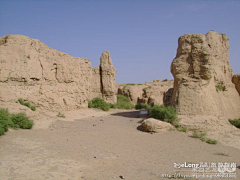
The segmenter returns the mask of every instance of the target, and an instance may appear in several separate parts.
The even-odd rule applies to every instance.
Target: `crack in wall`
[[[100,64],[99,68],[100,76],[100,89],[102,94],[102,98],[104,93],[103,87],[103,83],[102,72],[102,68]]]
[[[43,73],[43,66],[41,61],[39,57],[38,60],[39,58],[39,62],[42,70],[42,79],[46,80],[45,79]]]

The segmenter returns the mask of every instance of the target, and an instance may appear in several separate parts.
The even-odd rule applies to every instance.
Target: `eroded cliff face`
[[[18,98],[22,98],[31,102],[38,107],[42,107],[52,111],[68,110],[87,107],[88,101],[93,97],[103,97],[102,90],[94,85],[101,82],[99,67],[92,68],[90,60],[79,57],[73,57],[68,54],[58,51],[49,47],[45,44],[35,39],[20,35],[7,35],[0,38],[0,84],[1,88],[0,95],[0,101],[7,102],[15,102]],[[115,81],[115,74],[104,83],[107,85],[113,81]],[[109,94],[112,98],[116,98],[116,94]],[[111,62],[111,67],[113,66]]]
[[[237,90],[240,96],[240,75],[234,75],[232,79],[232,81],[235,85],[235,87]]]
[[[174,77],[174,89],[171,104],[175,105],[180,116],[181,115],[206,115],[221,116],[229,118],[240,118],[240,101],[239,96],[232,81],[233,72],[229,63],[229,38],[224,34],[219,34],[215,31],[211,31],[205,35],[199,34],[187,34],[180,37],[178,41],[178,48],[176,57],[173,61],[171,67],[171,71]]]
[[[116,75],[116,70],[113,65],[110,55],[109,51],[104,51],[100,59],[100,67],[101,83],[103,98],[105,100],[109,103],[113,103],[113,104],[117,102],[116,93],[116,83],[115,79]]]
[[[173,86],[173,81],[161,81],[160,80],[156,81],[142,84],[129,85],[125,84],[119,84],[118,90],[118,94],[123,95],[129,98],[133,104],[137,104],[141,103],[159,105],[163,105],[161,104],[169,105],[169,99],[171,99],[171,97],[172,93],[170,92]]]

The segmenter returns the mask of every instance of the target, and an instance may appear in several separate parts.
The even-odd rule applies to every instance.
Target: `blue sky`
[[[205,34],[211,30],[227,34],[230,39],[230,62],[235,74],[240,74],[240,1],[234,0],[145,0],[40,0],[0,0],[0,36],[8,34],[22,34],[41,41],[53,48],[77,57],[82,57],[90,59],[93,66],[98,66],[100,62],[99,60],[102,52],[106,50],[110,51],[114,65],[117,70],[117,83],[137,83],[150,82],[156,79],[173,79],[170,70],[170,65],[176,54],[177,46],[177,42],[180,35],[191,33],[200,33]]]

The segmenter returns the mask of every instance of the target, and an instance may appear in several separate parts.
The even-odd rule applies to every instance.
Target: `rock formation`
[[[100,69],[101,79],[102,89],[103,99],[110,103],[116,103],[117,101],[116,94],[115,96],[116,88],[116,81],[115,83],[116,70],[113,65],[112,62],[112,58],[111,60],[110,54],[108,51],[104,51],[100,59]]]
[[[129,98],[133,104],[141,103],[150,104],[161,105],[168,100],[164,100],[164,98],[166,99],[165,95],[171,96],[171,94],[169,93],[167,93],[169,89],[173,87],[173,81],[162,82],[160,81],[158,82],[157,82],[135,85],[119,85],[118,90],[118,94],[120,94],[125,96]]]
[[[107,61],[101,58],[101,66],[92,68],[90,60],[79,57],[73,57],[68,54],[58,51],[49,47],[45,44],[35,39],[20,35],[7,35],[0,38],[0,84],[1,88],[0,95],[0,101],[5,102],[15,102],[18,98],[22,98],[32,103],[38,107],[43,107],[52,111],[57,111],[75,109],[87,106],[89,100],[94,97],[102,97],[112,102],[112,99],[116,99],[116,95],[112,93],[115,81],[115,74],[116,70],[113,66],[111,60]],[[108,54],[108,58],[110,59],[109,51],[102,54]]]
[[[234,75],[232,79],[232,81],[235,85],[235,87],[237,90],[240,96],[240,75]]]
[[[171,104],[175,105],[179,115],[207,115],[220,116],[228,118],[240,118],[240,99],[232,81],[233,72],[229,63],[229,38],[224,34],[219,34],[214,31],[209,31],[206,35],[198,34],[187,34],[180,37],[178,41],[178,46],[176,58],[173,61],[171,67],[171,71],[174,77],[174,89]]]
[[[144,131],[151,132],[160,133],[168,131],[174,128],[173,127],[170,123],[169,123],[162,121],[152,118],[151,118],[144,120],[141,125],[142,130]]]

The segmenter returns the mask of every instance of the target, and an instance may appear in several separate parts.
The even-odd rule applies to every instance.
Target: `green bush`
[[[31,129],[33,125],[34,124],[32,120],[31,120],[23,113],[19,113],[15,114],[12,114],[10,117],[14,125],[13,124],[13,128]]]
[[[0,136],[4,134],[9,128],[13,128],[18,129],[18,128],[27,129],[31,129],[33,125],[33,121],[28,118],[24,113],[12,114],[9,113],[7,109],[0,109]]]
[[[117,105],[116,104],[108,103],[110,107],[111,108],[116,109],[117,107]]]
[[[205,141],[206,139],[206,134],[207,136],[206,132],[201,132],[195,131],[194,130],[193,135],[195,138],[199,138],[200,140]]]
[[[20,104],[25,106],[29,108],[33,111],[37,110],[36,109],[36,107],[31,105],[30,102],[26,102],[22,99],[20,99],[22,98],[18,99],[18,101]]]
[[[31,108],[29,108],[33,111],[36,111],[36,107],[35,106],[31,106]]]
[[[152,87],[153,86],[149,86],[144,88],[141,90],[146,91],[147,89],[151,89]]]
[[[135,107],[135,109],[149,109],[153,106],[143,103],[139,103],[141,104],[136,104]]]
[[[57,116],[60,117],[65,118],[65,115],[64,114],[59,112]]]
[[[117,104],[114,106],[118,109],[130,109],[134,108],[134,106],[129,99],[125,96],[121,95],[117,95]]]
[[[121,95],[117,95],[117,102],[116,104],[106,103],[103,99],[99,98],[94,98],[93,100],[89,101],[88,106],[90,108],[99,108],[105,111],[107,111],[111,108],[124,109],[130,109],[134,108],[134,106],[126,96]]]
[[[210,144],[217,144],[217,141],[216,140],[208,139],[206,142]]]
[[[152,107],[149,111],[149,117],[150,117],[161,120],[167,122],[174,124],[178,121],[177,114],[177,113],[174,107],[172,106],[168,106],[162,105],[160,106],[156,105]]]
[[[184,133],[188,132],[188,129],[185,127],[179,126],[178,124],[178,127],[174,126],[176,127],[178,131],[182,132],[186,132]]]
[[[95,98],[88,102],[88,107],[91,108],[99,108],[105,111],[108,111],[110,108],[110,104],[106,103],[103,99],[96,97],[98,98]]]
[[[136,85],[133,83],[127,83],[129,84],[125,84],[128,85]]]
[[[229,119],[229,122],[233,125],[238,128],[240,128],[240,119],[235,119],[233,120]]]
[[[0,126],[0,136],[5,134],[6,130],[5,132],[4,128],[1,127],[1,124]]]
[[[0,109],[0,136],[4,134],[12,124],[9,114],[9,113],[7,109]]]
[[[220,84],[216,86],[216,90],[219,91],[225,91],[226,89],[226,87]]]
[[[22,100],[24,99],[19,98],[21,99],[18,99],[18,102],[22,105],[24,105],[26,103]]]

